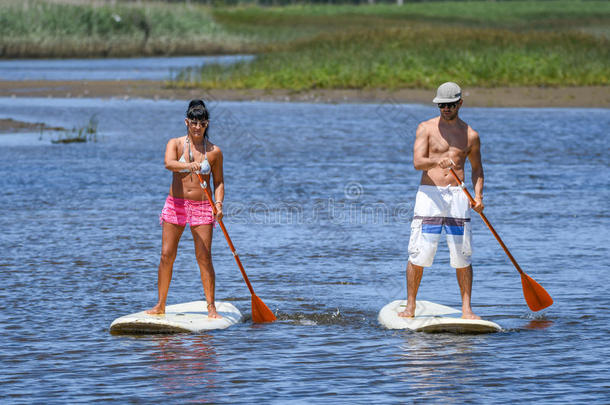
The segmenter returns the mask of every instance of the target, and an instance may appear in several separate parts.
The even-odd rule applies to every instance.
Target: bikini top
[[[201,164],[200,174],[208,175],[211,171],[211,167],[208,161],[207,156],[207,146],[206,139],[204,136],[204,159]],[[186,151],[187,143],[188,145],[189,160],[193,163],[194,159],[191,148],[190,139],[187,135],[185,142],[183,146],[183,152],[179,162],[186,163],[184,156]],[[187,173],[191,171],[187,169],[183,169],[185,170],[180,170],[181,173]]]

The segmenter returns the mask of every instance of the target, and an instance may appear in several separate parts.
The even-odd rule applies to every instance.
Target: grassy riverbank
[[[610,3],[590,1],[510,1],[506,2],[443,2],[407,4],[402,7],[391,5],[363,6],[320,6],[215,10],[215,19],[234,35],[250,34],[266,45],[266,51],[253,62],[229,67],[213,66],[203,69],[197,83],[189,83],[190,77],[175,85],[189,86],[194,84],[206,88],[263,89],[291,89],[297,91],[309,89],[356,88],[431,88],[446,80],[457,80],[465,86],[491,87],[504,86],[575,86],[608,85],[610,81]]]
[[[206,7],[172,3],[154,2],[141,3],[119,2],[114,5],[103,3],[70,2],[35,0],[3,0],[0,4],[0,58],[35,58],[129,56],[218,54],[244,52],[250,52],[255,49],[247,38],[240,38],[229,33],[220,25],[215,22],[210,9]]]
[[[292,46],[287,50],[263,54],[252,63],[244,63],[229,67],[211,66],[203,69],[197,85],[207,88],[246,88],[269,89],[280,88],[298,90],[318,88],[430,88],[449,80],[457,80],[464,85],[481,87],[549,85],[554,86],[607,85],[610,80],[608,42],[580,34],[530,33],[517,33],[505,30],[485,29],[412,27],[381,29],[324,35]],[[178,85],[192,85],[187,81]]]
[[[444,80],[456,80],[465,86],[489,87],[506,86],[603,86],[610,85],[610,2],[590,0],[475,2],[438,2],[408,3],[401,7],[392,4],[368,6],[307,6],[212,8],[193,4],[154,2],[119,2],[115,4],[30,0],[4,0],[0,6],[0,55],[4,57],[66,57],[210,54],[244,52],[259,53],[255,62],[229,66],[208,66],[200,72],[186,74],[169,85],[176,87],[200,87],[210,89],[282,89],[298,91],[310,89],[371,89],[432,88]]]

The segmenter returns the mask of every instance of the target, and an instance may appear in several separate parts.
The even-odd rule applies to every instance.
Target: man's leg
[[[462,301],[462,318],[469,319],[482,319],[473,313],[471,307],[471,296],[473,275],[472,266],[468,266],[466,267],[456,269],[456,274],[460,290]]]
[[[423,267],[412,264],[409,260],[407,267],[406,273],[407,283],[407,303],[405,311],[398,313],[399,316],[404,317],[414,317],[416,305],[416,299],[418,290],[423,274]]]

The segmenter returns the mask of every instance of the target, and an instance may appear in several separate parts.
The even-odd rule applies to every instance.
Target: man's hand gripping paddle
[[[256,323],[266,323],[275,321],[276,319],[275,315],[271,311],[258,296],[256,296],[247,276],[234,246],[223,223],[222,219],[216,219],[222,230],[243,277],[252,296],[251,302],[252,304],[252,320]],[[201,186],[204,191],[213,211],[213,213],[216,217],[217,211],[211,195],[201,174],[197,173]]]
[[[499,243],[519,273],[520,273],[524,297],[529,308],[533,311],[539,311],[553,304],[553,300],[545,289],[523,271],[490,223],[482,212],[479,212],[479,214]],[[449,168],[452,174],[458,182],[460,186],[465,193],[472,204],[475,205],[475,200],[468,191],[464,183],[452,168]]]

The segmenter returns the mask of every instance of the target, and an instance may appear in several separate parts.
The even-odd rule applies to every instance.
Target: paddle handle
[[[216,218],[217,221],[223,233],[230,248],[246,284],[252,295],[254,295],[254,291],[238,255],[230,237],[223,223],[222,219]],[[217,211],[212,196],[205,183],[201,174],[197,173],[199,180],[213,211],[213,213],[216,217]]]
[[[484,212],[479,212],[479,214],[494,236],[519,273],[524,274],[523,270],[521,269],[519,265],[506,246],[502,240],[489,221],[483,213]],[[455,178],[459,185],[467,196],[470,201],[473,205],[477,203],[467,189],[465,184],[453,169],[454,168],[450,168],[451,173]]]

